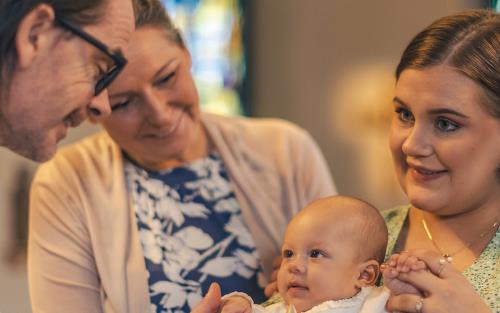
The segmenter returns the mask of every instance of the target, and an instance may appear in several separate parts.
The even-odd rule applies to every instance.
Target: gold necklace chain
[[[498,221],[495,222],[483,232],[479,236],[473,240],[464,245],[460,248],[452,253],[444,253],[433,238],[433,237],[427,224],[424,217],[424,214],[421,210],[421,219],[423,227],[428,238],[432,243],[438,251],[447,261],[451,262],[454,256],[460,253],[467,248],[471,247],[472,245],[476,243],[481,239],[487,234],[496,229],[499,225]]]

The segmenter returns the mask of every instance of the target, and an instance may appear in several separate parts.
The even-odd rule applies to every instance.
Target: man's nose
[[[111,109],[109,101],[108,93],[107,88],[100,93],[92,98],[87,108],[89,116],[94,120],[95,120],[109,116],[111,113]]]

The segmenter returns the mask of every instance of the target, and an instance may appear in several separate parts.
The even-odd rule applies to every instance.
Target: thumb
[[[221,298],[221,293],[220,286],[216,283],[212,283],[208,291],[205,296],[195,308],[190,313],[216,313],[218,310]]]

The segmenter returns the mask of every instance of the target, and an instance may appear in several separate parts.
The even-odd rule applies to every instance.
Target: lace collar
[[[357,294],[350,298],[338,300],[331,300],[323,302],[320,304],[313,307],[309,310],[303,313],[316,313],[334,310],[335,309],[346,309],[350,308],[352,309],[357,308],[351,312],[358,312],[362,306],[367,296],[375,287],[371,286],[372,287],[365,287],[360,290]]]

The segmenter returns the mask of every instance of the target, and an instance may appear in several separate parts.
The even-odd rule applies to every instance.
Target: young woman
[[[423,292],[425,296],[403,295],[391,297],[387,306],[389,310],[411,312],[487,312],[500,310],[500,280],[498,276],[500,269],[500,80],[500,14],[486,10],[472,10],[439,19],[414,38],[404,52],[396,72],[397,83],[393,102],[395,111],[390,133],[390,145],[399,181],[411,204],[385,212],[389,230],[388,256],[394,252],[417,249],[416,255],[427,263],[432,272],[411,272],[400,276]]]

